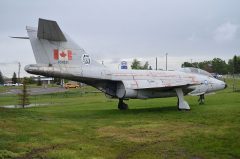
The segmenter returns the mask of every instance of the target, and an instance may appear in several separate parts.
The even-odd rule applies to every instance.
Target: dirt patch
[[[140,125],[133,125],[129,127],[120,127],[108,126],[100,128],[98,131],[99,136],[105,138],[112,138],[115,140],[126,142],[131,142],[134,144],[131,146],[129,146],[118,154],[116,158],[119,159],[123,159],[130,158],[135,155],[139,152],[147,151],[148,149],[152,149],[152,147],[157,147],[157,154],[167,158],[171,157],[172,153],[181,156],[186,156],[185,150],[171,150],[171,144],[175,143],[178,139],[188,134],[188,132],[194,130],[196,126],[191,123],[171,122],[157,122],[155,123],[146,124]]]
[[[160,124],[162,123],[158,124],[152,124],[136,125],[128,127],[120,127],[108,126],[98,129],[98,133],[100,137],[114,138],[115,139],[128,141],[138,143],[142,143],[156,141],[174,140],[184,135],[188,131],[194,128],[195,127],[191,124],[184,123],[184,125],[177,123]]]
[[[167,143],[173,142],[171,141],[173,140],[165,140],[163,141],[154,141],[141,144],[135,145],[137,146],[130,147],[127,149],[121,152],[117,155],[116,159],[125,159],[130,158],[136,154],[152,147],[156,145],[161,144],[163,145],[162,148],[157,150],[158,156],[162,156],[161,159],[162,157],[165,158],[172,158],[168,156],[168,152],[169,153],[174,153],[172,149],[171,152],[170,152],[169,151],[169,150],[165,148],[164,144]],[[182,151],[180,152],[175,152],[177,154],[180,154],[180,156],[186,156],[186,152]],[[174,151],[178,151],[180,150],[176,150]]]
[[[40,158],[44,158],[40,156],[41,153],[45,153],[52,150],[59,148],[64,145],[62,144],[63,145],[58,144],[56,145],[49,146],[47,147],[39,148],[35,148],[31,150],[31,151],[27,153],[23,156],[14,158],[17,159],[28,159],[37,158],[35,159]]]

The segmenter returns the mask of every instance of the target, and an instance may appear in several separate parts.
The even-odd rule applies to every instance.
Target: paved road
[[[59,87],[51,87],[49,88],[29,88],[28,91],[30,95],[35,95],[46,94],[59,92],[63,92],[67,91],[67,89]],[[19,94],[21,91],[21,89],[17,89],[13,88],[14,89],[11,89],[6,92],[4,92],[0,93],[0,95],[13,94]]]

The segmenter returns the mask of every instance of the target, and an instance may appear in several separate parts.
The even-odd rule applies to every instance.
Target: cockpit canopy
[[[191,73],[205,75],[206,76],[213,77],[210,73],[204,70],[198,68],[190,67],[186,67],[179,69],[179,71],[187,73]]]

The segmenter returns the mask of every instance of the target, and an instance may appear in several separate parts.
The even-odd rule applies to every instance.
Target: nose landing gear
[[[204,94],[202,94],[200,95],[198,100],[199,104],[200,105],[204,104],[205,100],[205,98]]]

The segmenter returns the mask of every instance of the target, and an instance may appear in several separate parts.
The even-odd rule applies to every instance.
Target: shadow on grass
[[[131,108],[127,110],[118,110],[117,108],[115,109],[99,110],[94,110],[94,113],[92,114],[100,114],[98,115],[102,114],[110,116],[115,115],[130,115],[147,114],[145,115],[150,114],[156,114],[169,113],[178,112],[178,110],[176,106],[167,106],[163,107],[157,107],[141,108]]]
[[[169,112],[176,111],[178,110],[176,106],[166,106],[164,107],[157,107],[141,108],[133,108],[133,109],[131,108],[127,110],[115,110],[117,111],[131,113],[140,113],[145,112],[143,113],[148,112],[159,112],[157,113],[162,112]]]
[[[159,107],[139,108],[131,108],[127,110],[118,110],[117,108],[113,109],[97,109],[85,110],[71,111],[57,112],[53,113],[58,117],[65,118],[78,119],[76,120],[83,119],[85,120],[90,119],[103,119],[118,118],[122,116],[135,116],[150,115],[169,114],[174,114],[179,112],[176,106],[167,106],[165,107]]]

